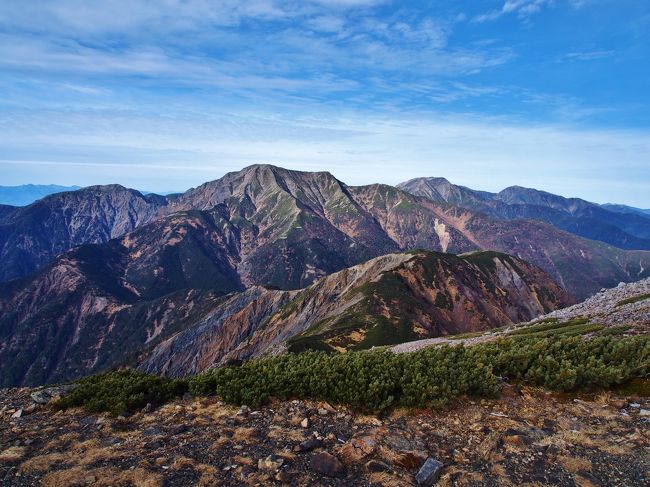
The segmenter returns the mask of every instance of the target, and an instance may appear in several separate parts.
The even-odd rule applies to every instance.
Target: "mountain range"
[[[415,195],[426,197],[434,201],[451,204],[458,207],[479,211],[494,218],[510,220],[515,219],[532,219],[548,223],[560,229],[585,238],[601,241],[623,249],[650,250],[650,214],[644,210],[618,205],[600,205],[576,198],[566,198],[538,190],[516,186],[509,187],[498,193],[479,191],[452,184],[444,178],[417,178],[398,185],[398,187]]]
[[[42,185],[27,184],[16,186],[0,186],[0,205],[20,206],[24,206],[51,194],[80,189],[80,186]]]
[[[580,221],[587,213],[606,218],[581,201],[570,203],[546,193],[510,190],[499,196],[424,180],[409,181],[397,188],[386,185],[349,186],[325,172],[309,173],[256,164],[175,196],[148,195],[116,185],[98,186],[50,195],[25,207],[0,207],[0,324],[0,385],[36,384],[63,380],[125,364],[137,365],[146,370],[177,375],[198,371],[219,363],[283,351],[310,348],[333,350],[355,349],[488,328],[530,319],[587,297],[604,288],[650,276],[650,251],[627,250],[559,228],[558,219],[532,218],[533,208],[550,208],[543,215],[561,213]],[[632,236],[628,226],[642,216],[604,210],[619,231]],[[502,208],[517,207],[511,214]]]

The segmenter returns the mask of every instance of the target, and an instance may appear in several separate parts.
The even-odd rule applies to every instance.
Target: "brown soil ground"
[[[57,413],[42,405],[26,415],[32,403],[29,389],[0,390],[0,486],[139,486],[144,487],[200,485],[249,486],[283,485],[306,486],[334,485],[389,486],[414,485],[416,472],[428,456],[440,460],[445,466],[437,486],[650,486],[650,399],[630,396],[624,397],[607,393],[580,398],[555,395],[536,389],[505,386],[500,399],[474,401],[465,399],[444,410],[397,411],[384,418],[360,415],[341,407],[332,408],[324,403],[298,401],[274,403],[246,415],[214,398],[174,402],[149,413],[139,413],[124,419],[72,410]],[[341,461],[345,471],[337,478],[317,473],[309,462],[318,451],[330,452]],[[26,409],[21,418],[12,418],[15,409]],[[302,442],[317,436],[323,440],[309,445]],[[301,443],[306,452],[295,451]]]

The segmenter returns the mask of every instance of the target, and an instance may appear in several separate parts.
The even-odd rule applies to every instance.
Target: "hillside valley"
[[[143,229],[104,246],[102,254],[90,245],[72,250],[32,278],[5,284],[0,290],[0,361],[3,385],[32,384],[61,381],[124,364],[141,364],[145,370],[178,375],[198,372],[226,360],[248,358],[283,349],[292,338],[293,347],[335,349],[362,348],[420,338],[487,329],[499,325],[524,321],[573,301],[544,271],[508,255],[480,252],[463,257],[426,252],[390,254],[320,279],[305,290],[284,291],[257,286],[244,289],[229,262],[223,261],[208,273],[205,261],[214,262],[196,249],[204,249],[201,239],[209,235],[199,219],[175,229],[194,236],[179,242],[166,224],[159,227],[168,244],[149,247],[155,234]]]

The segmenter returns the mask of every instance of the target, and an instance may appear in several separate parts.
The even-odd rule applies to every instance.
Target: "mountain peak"
[[[451,183],[450,181],[443,177],[423,177],[412,179],[403,183],[398,184],[397,187],[401,189],[417,196],[423,196],[440,203],[446,203],[456,205],[461,205],[470,202],[481,201],[485,199],[490,199],[493,197],[492,193],[473,190],[469,188]]]

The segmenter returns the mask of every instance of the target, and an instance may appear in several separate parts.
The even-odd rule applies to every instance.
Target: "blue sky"
[[[650,3],[643,0],[476,0],[472,1],[288,0],[148,0],[58,1],[4,0],[0,3],[0,184],[46,183],[87,185],[115,182],[149,191],[182,190],[253,163],[270,163],[302,170],[328,170],[349,184],[394,183],[417,176],[440,176],[478,189],[498,190],[514,183],[599,202],[614,201],[650,208]]]

